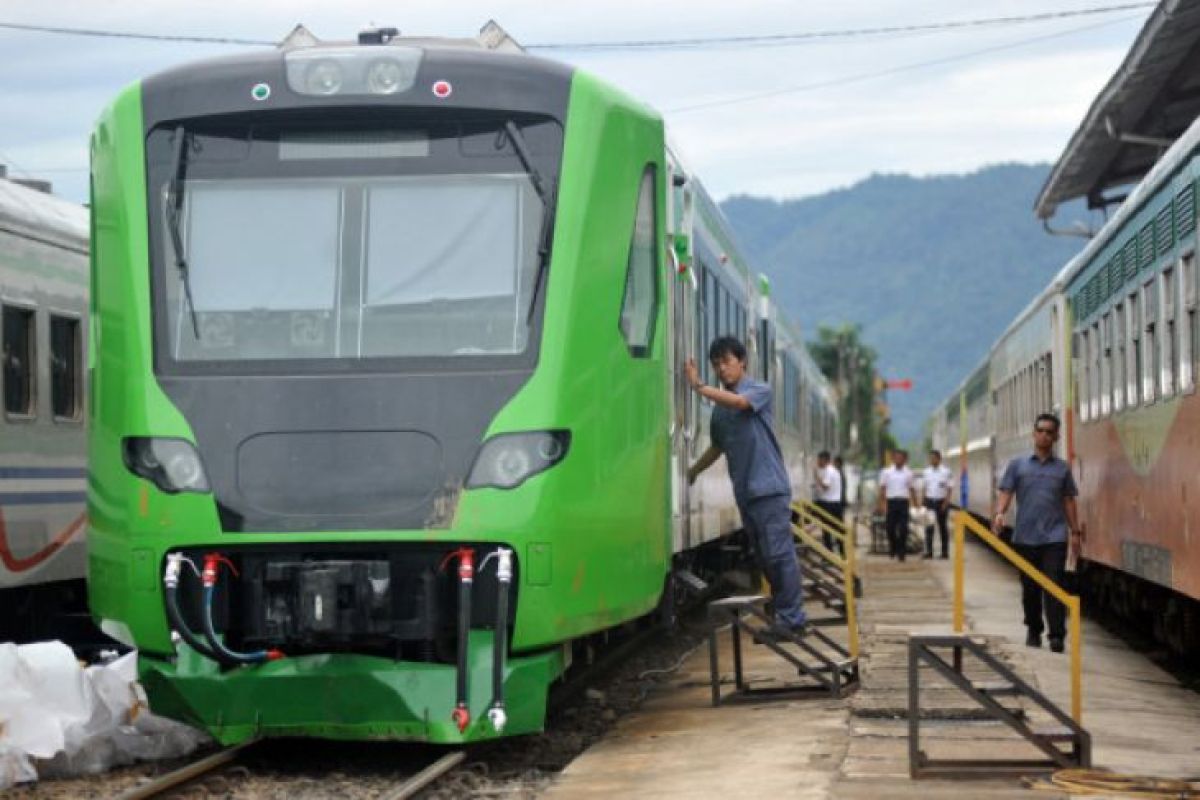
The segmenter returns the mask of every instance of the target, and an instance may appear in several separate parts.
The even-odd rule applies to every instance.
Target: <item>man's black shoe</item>
[[[793,626],[778,620],[776,620],[767,627],[756,632],[754,636],[755,641],[769,641],[773,642],[788,641],[807,636],[811,631],[811,623],[805,622],[798,626]]]
[[[940,557],[942,559],[948,559],[949,557],[950,556],[946,553],[942,553]]]
[[[1041,634],[1033,631],[1028,631],[1026,639],[1026,646],[1030,647],[1039,648],[1041,647]]]
[[[1052,652],[1059,653],[1064,653],[1064,639],[1061,637],[1052,637],[1049,638],[1049,647]]]

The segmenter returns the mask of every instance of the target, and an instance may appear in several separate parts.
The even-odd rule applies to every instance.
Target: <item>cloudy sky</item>
[[[1055,160],[1096,93],[1117,67],[1151,9],[1140,7],[1110,13],[933,31],[832,37],[773,47],[704,46],[673,50],[542,49],[537,51],[602,75],[663,111],[681,150],[719,199],[738,192],[794,198],[849,185],[873,172],[948,173],[1005,161]],[[1131,0],[748,0],[739,3],[681,0],[550,3],[542,0],[392,2],[279,0],[178,2],[162,0],[57,0],[53,3],[0,0],[0,23],[88,28],[133,32],[277,40],[299,22],[324,39],[350,38],[364,24],[394,25],[411,34],[470,36],[493,17],[523,44],[542,45],[699,37],[773,35],[917,25],[1064,12],[1131,4]],[[83,201],[86,193],[87,137],[99,110],[124,84],[179,63],[246,49],[236,46],[51,35],[0,29],[4,77],[0,82],[0,159],[13,173],[50,178],[64,196]]]

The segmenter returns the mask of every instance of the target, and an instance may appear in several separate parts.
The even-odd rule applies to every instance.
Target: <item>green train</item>
[[[751,273],[712,201],[666,145],[661,116],[583,71],[528,56],[494,37],[463,41],[403,39],[386,29],[363,32],[357,43],[323,44],[298,33],[276,50],[179,67],[130,86],[104,111],[93,134],[88,503],[89,600],[105,632],[139,650],[140,674],[154,711],[204,727],[223,743],[281,735],[461,742],[541,730],[549,688],[571,664],[574,642],[652,612],[670,588],[672,566],[740,527],[727,480],[717,469],[689,488],[685,466],[707,446],[707,409],[686,388],[680,364],[720,333],[749,339],[753,371],[775,383],[778,427],[799,494],[804,494],[809,454],[833,443],[833,400],[794,327],[779,317],[762,280]]]

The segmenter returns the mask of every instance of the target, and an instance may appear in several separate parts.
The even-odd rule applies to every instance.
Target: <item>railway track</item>
[[[222,750],[160,776],[149,782],[118,795],[118,800],[148,800],[161,797],[234,764],[248,752],[262,743],[253,741]],[[408,800],[460,765],[466,757],[465,750],[446,753],[407,778],[396,788],[382,795],[375,795],[380,800]]]

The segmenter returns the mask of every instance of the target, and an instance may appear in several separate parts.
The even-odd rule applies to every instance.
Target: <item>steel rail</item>
[[[383,796],[382,800],[407,800],[454,768],[464,760],[466,755],[464,751],[454,751],[445,755],[423,770],[410,778],[393,792]]]
[[[255,744],[258,740],[252,740],[218,752],[159,777],[148,783],[127,791],[117,796],[117,800],[142,800],[155,797],[178,786],[228,763],[234,760],[247,748]]]

